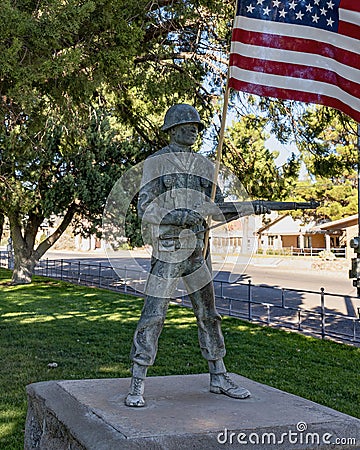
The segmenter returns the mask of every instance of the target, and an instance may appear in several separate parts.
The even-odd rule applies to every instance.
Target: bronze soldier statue
[[[150,234],[151,244],[153,249],[151,267],[145,292],[146,296],[141,316],[134,335],[131,356],[133,364],[130,391],[125,400],[127,406],[140,407],[144,406],[144,382],[148,367],[153,364],[156,356],[159,336],[162,330],[168,306],[179,279],[182,279],[189,295],[198,324],[198,336],[202,355],[208,362],[210,377],[210,392],[222,394],[239,399],[247,398],[251,394],[248,390],[236,384],[227,373],[223,360],[225,353],[225,346],[221,328],[221,318],[216,309],[211,269],[209,258],[203,258],[206,218],[210,216],[217,221],[224,218],[216,205],[223,202],[222,192],[217,187],[215,202],[210,201],[211,189],[213,182],[213,164],[206,158],[192,151],[192,147],[200,131],[204,128],[196,109],[186,104],[178,104],[171,107],[166,114],[162,130],[168,132],[170,139],[170,144],[145,160],[138,204],[138,214]],[[260,208],[259,213],[265,212]]]

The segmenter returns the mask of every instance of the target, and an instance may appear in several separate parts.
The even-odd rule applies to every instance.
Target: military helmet
[[[162,131],[166,131],[178,125],[190,123],[197,123],[200,131],[201,131],[205,128],[203,123],[201,121],[199,114],[195,108],[188,104],[178,104],[171,106],[165,114],[164,123],[161,129]]]

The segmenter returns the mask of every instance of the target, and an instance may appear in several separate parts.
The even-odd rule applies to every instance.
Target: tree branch
[[[35,251],[36,259],[40,259],[45,253],[61,236],[71,222],[77,209],[76,203],[75,202],[70,205],[62,221],[58,227],[52,235],[51,235],[41,243],[39,245]]]
[[[134,63],[136,64],[150,61],[159,62],[167,60],[182,59],[186,60],[191,59],[197,59],[209,65],[212,69],[222,73],[222,71],[219,67],[215,66],[214,61],[226,66],[228,65],[228,60],[217,55],[212,53],[200,54],[193,52],[182,52],[180,53],[174,53],[169,55],[149,54],[136,58],[135,57]]]
[[[21,224],[19,220],[19,215],[15,212],[8,212],[7,215],[9,220],[10,226],[11,236],[13,240],[13,243],[14,247],[20,248],[24,248],[26,244],[22,233],[22,229]]]
[[[149,11],[153,11],[157,9],[159,9],[165,6],[175,5],[173,4],[175,3],[179,3],[179,1],[177,0],[156,0],[149,2],[145,9]]]
[[[33,249],[35,243],[36,235],[40,226],[44,219],[43,215],[40,216],[34,213],[30,213],[27,222],[27,224],[24,231],[24,238],[26,245],[28,249]]]

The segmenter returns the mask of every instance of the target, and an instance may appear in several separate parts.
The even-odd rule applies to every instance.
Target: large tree
[[[218,94],[222,79],[222,55],[219,49],[224,48],[230,32],[227,23],[232,14],[233,2],[214,0],[161,0],[157,2],[106,0],[45,0],[41,2],[34,0],[4,0],[1,5],[0,28],[0,216],[5,214],[9,219],[15,254],[14,283],[30,282],[34,265],[43,254],[58,238],[70,222],[75,219],[79,230],[87,233],[86,222],[96,226],[102,206],[116,176],[129,165],[145,157],[150,149],[160,146],[163,138],[158,133],[160,118],[169,104],[180,101],[191,101],[201,110],[205,119],[211,116],[212,95]],[[35,236],[42,222],[54,213],[64,219],[56,232],[35,249]],[[203,82],[211,69],[214,74],[210,87],[205,88]]]
[[[1,175],[7,180],[0,188],[1,204],[9,220],[15,255],[15,265],[13,276],[13,283],[30,282],[34,265],[62,234],[71,221],[84,234],[94,232],[100,223],[102,211],[106,197],[116,179],[132,160],[136,153],[135,144],[118,140],[118,133],[111,125],[111,119],[104,111],[90,108],[88,120],[74,118],[71,128],[62,124],[54,115],[44,118],[44,127],[38,131],[39,119],[33,124],[30,117],[6,135],[0,134],[2,149]],[[36,246],[36,235],[43,221],[54,214],[62,218],[56,231]],[[14,141],[17,145],[14,153]]]

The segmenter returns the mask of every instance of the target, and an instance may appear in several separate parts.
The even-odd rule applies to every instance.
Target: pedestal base
[[[111,379],[39,382],[28,386],[28,412],[25,436],[25,449],[58,450],[177,449],[232,449],[236,448],[256,450],[283,449],[360,449],[360,420],[307,400],[250,380],[235,374],[230,374],[236,382],[250,390],[252,395],[249,399],[238,400],[209,392],[209,374],[181,376],[151,377],[146,378],[145,395],[147,406],[142,408],[130,408],[123,405],[130,383],[130,379]]]

